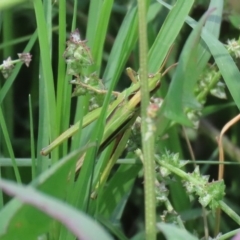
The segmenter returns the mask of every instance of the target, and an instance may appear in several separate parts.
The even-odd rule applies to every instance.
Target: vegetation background
[[[40,156],[40,151],[44,146],[48,145],[49,139],[47,126],[49,117],[45,105],[50,103],[54,96],[50,96],[47,104],[43,98],[46,93],[41,81],[45,84],[52,81],[52,87],[56,89],[57,106],[54,110],[57,129],[55,137],[77,120],[82,107],[86,113],[86,101],[82,98],[70,98],[71,86],[65,78],[65,71],[66,67],[62,56],[66,47],[65,43],[69,34],[75,27],[79,29],[82,40],[86,39],[94,56],[101,60],[100,67],[93,66],[107,87],[111,86],[109,61],[116,61],[116,64],[121,64],[116,77],[117,82],[114,90],[121,91],[130,86],[131,82],[123,69],[131,66],[134,70],[139,70],[139,54],[137,38],[132,41],[132,49],[128,49],[127,55],[122,62],[118,59],[122,55],[116,55],[116,60],[111,54],[114,44],[130,8],[136,3],[131,0],[113,0],[111,11],[106,12],[106,22],[102,22],[103,29],[93,30],[96,19],[89,10],[94,11],[93,2],[98,9],[98,1],[81,0],[77,1],[58,1],[43,1],[45,17],[38,13],[37,7],[38,1],[34,4],[30,1],[16,1],[16,5],[0,8],[0,59],[4,60],[11,56],[12,59],[17,59],[17,53],[22,53],[28,43],[32,57],[30,67],[21,66],[12,79],[6,80],[0,74],[0,101],[2,112],[0,135],[0,154],[1,178],[16,181],[16,172],[13,168],[11,159],[15,159],[20,171],[22,183],[28,184],[48,168],[48,158]],[[174,153],[179,153],[180,159],[195,159],[199,161],[201,174],[210,176],[210,181],[218,179],[218,147],[215,137],[220,135],[222,127],[240,112],[228,89],[226,88],[227,99],[219,99],[209,95],[204,106],[199,127],[195,130],[177,125],[173,127],[167,132],[170,138],[163,140],[157,147],[159,152],[167,150]],[[98,221],[118,239],[143,239],[144,223],[144,203],[143,174],[141,170],[134,177],[134,185],[129,186],[120,216],[113,221],[109,218]],[[240,213],[239,202],[240,198],[239,183],[240,142],[239,133],[239,124],[235,124],[227,133],[224,142],[225,161],[226,161],[224,180],[226,185],[226,191],[225,201],[236,213]],[[181,216],[188,231],[192,233],[196,233],[199,238],[205,235],[203,226],[202,209],[197,200],[190,204],[185,193],[173,186],[171,190],[170,199],[175,209]],[[238,1],[230,0],[225,1],[223,11],[219,40],[225,45],[229,39],[239,39],[240,16],[240,10]],[[149,10],[148,39],[149,48],[154,42],[159,31],[165,20],[169,10],[159,3]],[[49,46],[44,50],[51,51],[51,64],[46,68],[52,70],[52,76],[44,75],[44,65],[49,63],[39,45],[39,41],[32,38],[37,26],[40,28],[38,21],[46,21]],[[192,29],[185,23],[176,38],[166,67],[178,61],[179,57]],[[195,0],[189,14],[194,20],[198,21],[208,8],[210,1],[202,0]],[[221,224],[221,232],[226,233],[239,228],[238,224],[223,213]],[[48,234],[49,239],[75,239],[59,227],[55,234]],[[214,215],[207,212],[209,235],[214,236]],[[174,73],[174,68],[165,77],[165,82],[162,87],[167,89]],[[2,193],[0,208],[4,209],[5,204],[10,200],[9,196]],[[68,144],[58,151],[58,159],[67,155]],[[157,207],[157,216],[159,220],[165,208],[161,205]],[[2,118],[5,119],[6,127],[10,142],[5,138]],[[185,171],[191,173],[194,169],[193,164],[187,164]],[[59,33],[66,37],[65,41],[59,42]],[[124,152],[121,158],[135,158]],[[35,239],[36,233],[23,239]],[[59,88],[59,78],[66,80],[64,82]],[[49,226],[43,230],[39,230],[38,234],[44,234]],[[192,152],[190,152],[186,135],[190,141]],[[136,29],[132,26],[132,35],[137,34]],[[176,1],[168,0],[168,4],[173,5]],[[61,101],[60,91],[64,91],[64,96]],[[10,239],[14,235],[10,235],[2,239]],[[29,108],[31,110],[32,122],[29,116]],[[239,66],[239,60],[235,59],[236,66]],[[29,105],[29,94],[31,98],[31,109]],[[36,160],[38,167],[32,167]],[[209,63],[214,63],[214,59],[210,58]],[[88,212],[93,217],[97,218],[95,214]],[[163,235],[159,234],[159,239],[163,239]],[[50,229],[55,229],[50,223]],[[18,236],[24,236],[23,232]],[[150,2],[156,4],[155,0]],[[61,112],[61,108],[66,110]]]

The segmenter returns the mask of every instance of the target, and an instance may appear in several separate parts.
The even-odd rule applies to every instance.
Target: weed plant
[[[67,0],[50,1],[46,0],[0,0],[0,56],[2,60],[0,82],[0,239],[8,240],[19,239],[69,240],[80,239],[220,239],[231,239],[240,232],[239,183],[239,166],[240,158],[238,126],[240,103],[239,65],[240,49],[239,31],[240,21],[237,1],[212,0],[208,1],[179,0],[175,1],[159,1]],[[232,126],[227,136],[223,134]]]

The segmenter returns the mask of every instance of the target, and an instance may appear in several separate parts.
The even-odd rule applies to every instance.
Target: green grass
[[[240,74],[235,55],[225,45],[227,39],[238,38],[236,12],[226,17],[232,5],[218,0],[211,0],[209,6],[201,1],[168,1],[169,5],[163,1],[95,1],[47,1],[35,0],[31,1],[1,1],[0,6],[0,54],[2,61],[10,57],[14,60],[19,52],[31,52],[33,60],[28,68],[18,61],[7,79],[0,76],[0,168],[0,239],[31,239],[72,240],[77,238],[96,239],[199,239],[222,233],[217,239],[229,239],[237,233],[240,222],[238,201],[239,197],[239,125],[234,126],[222,143],[226,157],[224,179],[217,182],[218,148],[215,140],[224,124],[238,114],[240,107]],[[90,77],[94,71],[101,80],[106,88],[101,108],[90,114],[88,109],[94,95],[91,91],[76,98],[71,97],[73,87],[69,82],[78,76],[69,75],[72,65],[66,63],[63,57],[70,34],[77,28],[80,32],[81,40],[85,40],[91,54],[94,63],[86,67],[79,67],[79,77]],[[58,144],[47,157],[39,153],[72,125],[79,130],[68,140]],[[141,83],[135,91],[125,72],[125,67],[134,67],[138,72]],[[134,111],[130,110],[128,118],[124,115],[131,106],[130,102],[137,97],[141,88],[141,105],[137,104]],[[127,88],[125,92],[117,100],[113,99],[112,92]],[[131,129],[137,115],[141,116],[142,130],[136,123],[135,130]],[[84,159],[81,170],[75,175],[75,166],[79,159]],[[213,98],[211,94],[213,90],[219,95],[226,93],[227,99]],[[214,220],[213,214],[220,207],[223,213]],[[230,30],[220,32],[221,24],[227,24]],[[153,87],[154,93],[149,93],[153,80],[161,87]],[[227,85],[224,91],[218,83],[219,79]],[[163,65],[162,73],[168,68],[167,74],[161,75],[157,72]],[[206,72],[213,77],[203,82]],[[85,126],[91,115],[96,119]],[[155,102],[149,103],[149,96],[154,96]],[[117,125],[120,118],[125,120],[122,125]],[[215,227],[215,221],[220,221],[220,228]],[[158,106],[159,99],[163,99],[162,106]],[[108,132],[110,137],[102,143]],[[179,159],[191,161],[184,164]],[[110,112],[110,105],[116,107]]]

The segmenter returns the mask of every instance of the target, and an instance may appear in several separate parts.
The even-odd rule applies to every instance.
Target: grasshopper
[[[104,163],[104,168],[99,179],[94,183],[95,187],[94,196],[99,186],[104,184],[107,179],[110,172],[116,161],[120,156],[124,149],[129,138],[131,127],[139,115],[141,99],[140,84],[139,75],[130,68],[127,68],[127,73],[133,84],[128,88],[122,92],[114,92],[110,93],[115,96],[115,100],[110,104],[107,110],[106,122],[102,138],[98,149],[98,153],[105,149],[111,143],[110,153],[108,161]],[[97,94],[106,94],[106,91],[96,75],[92,74],[88,76],[84,74],[84,69],[93,63],[93,61],[90,50],[86,45],[86,41],[81,41],[78,29],[70,34],[70,38],[67,42],[67,47],[63,55],[68,66],[68,74],[76,78],[69,82],[76,85],[77,85],[72,96],[77,96],[87,91],[95,92]],[[97,106],[100,104],[94,104],[90,106],[92,111],[85,116],[81,122],[79,121],[64,132],[46,147],[42,149],[41,154],[46,155],[63,142],[85,127],[96,120],[101,113],[102,107]],[[162,75],[161,72],[166,62],[171,51],[170,49],[161,67],[157,73],[148,75],[148,87],[150,95],[153,95],[159,88],[161,84],[161,78],[173,65],[168,68]],[[85,157],[85,153],[78,161],[76,165],[76,173],[79,171],[83,163]],[[101,165],[102,161],[99,162]]]
[[[101,142],[101,150],[115,137],[120,133],[124,131],[129,126],[129,122],[134,122],[139,114],[141,98],[140,87],[140,83],[138,75],[135,71],[130,68],[127,68],[126,71],[129,77],[133,84],[122,92],[121,93],[115,92],[111,93],[117,98],[109,105],[106,122],[106,126],[104,130],[103,138]],[[148,88],[151,96],[157,91],[160,86],[161,77],[165,75],[172,67],[176,66],[177,63],[172,65],[165,70],[163,74],[160,73],[164,67],[171,52],[172,46],[168,52],[162,65],[156,74],[148,74]],[[49,145],[41,150],[42,155],[47,155],[55,148],[64,141],[69,138],[73,136],[79,130],[80,124],[80,120],[63,133]],[[95,109],[86,115],[83,120],[82,125],[82,129],[97,119],[101,112],[102,108],[100,107]],[[79,34],[77,30],[71,34]]]
[[[140,88],[140,83],[137,75],[131,68],[127,68],[127,73],[131,80],[133,84],[122,92],[116,94],[116,92],[112,93],[118,97],[108,106],[107,114],[106,123],[103,135],[98,152],[100,152],[106,148],[113,140],[116,140],[109,160],[99,180],[95,185],[94,190],[91,195],[91,198],[95,198],[97,194],[97,190],[104,184],[108,177],[110,172],[116,161],[120,156],[124,149],[128,139],[130,132],[131,127],[134,123],[140,112],[141,95]],[[42,149],[41,154],[46,155],[48,154],[55,148],[60,144],[69,138],[73,136],[76,132],[80,130],[80,121],[76,123],[64,132],[48,146]],[[148,74],[148,87],[151,96],[160,88],[161,84],[161,77],[165,75],[175,64],[166,69],[162,75],[161,71],[164,66],[168,56],[168,54],[162,66],[159,71],[155,74]],[[82,124],[82,128],[86,127],[91,123],[96,120],[101,112],[102,108],[100,107],[87,114],[83,119]],[[84,160],[85,155],[83,155],[78,161],[76,165],[76,173],[79,172]]]
[[[140,83],[137,79],[136,73],[130,68],[127,68],[127,72],[129,76],[133,83],[130,87],[126,89],[122,92],[118,94],[116,98],[109,106],[107,113],[106,123],[102,139],[100,144],[99,151],[100,152],[104,149],[115,139],[116,139],[111,155],[106,167],[101,175],[100,180],[96,184],[94,190],[91,195],[92,198],[95,198],[97,194],[97,189],[104,184],[107,179],[112,168],[124,149],[128,139],[130,132],[131,127],[139,115],[140,109],[141,96],[140,89]],[[80,121],[76,123],[64,132],[48,146],[42,149],[41,154],[44,155],[48,154],[55,148],[64,141],[73,136],[76,132],[80,130]],[[152,74],[148,76],[149,90],[151,95],[158,90],[161,84],[161,79],[162,75],[159,70],[156,74]],[[82,129],[97,119],[102,109],[101,107],[100,107],[87,114],[83,119],[82,124]],[[76,174],[80,169],[82,165],[85,155],[83,155],[78,161],[76,165]]]
[[[101,142],[101,150],[113,139],[120,133],[126,129],[130,125],[128,123],[132,120],[136,118],[139,114],[141,98],[140,87],[140,83],[136,81],[135,72],[131,68],[127,68],[127,72],[131,79],[134,84],[122,92],[118,94],[117,98],[111,103],[108,109],[107,117],[106,122],[106,126],[104,130],[103,138]],[[80,124],[80,120],[64,132],[48,146],[42,149],[41,154],[43,155],[47,155],[56,147],[64,141],[73,136],[79,130]],[[152,95],[160,86],[161,75],[160,71],[155,74],[148,75],[149,85],[149,90]],[[87,126],[98,118],[102,108],[100,107],[87,114],[84,118],[82,124],[82,128]]]

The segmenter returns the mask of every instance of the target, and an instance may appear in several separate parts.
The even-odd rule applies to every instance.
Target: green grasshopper
[[[100,177],[93,185],[95,186],[95,191],[100,185],[103,185],[116,161],[119,158],[123,151],[129,138],[132,126],[139,115],[141,99],[140,84],[138,74],[134,72],[131,68],[127,68],[127,73],[133,84],[127,89],[120,93],[112,91],[111,95],[115,96],[115,100],[110,104],[107,110],[105,127],[100,144],[98,147],[98,154],[108,146],[109,146],[108,159],[102,159],[100,157],[96,167],[104,167],[103,172],[101,172]],[[89,91],[97,93],[97,100],[103,99],[100,94],[106,94],[107,92],[104,88],[100,80],[94,73],[89,75],[84,74],[86,67],[93,64],[93,61],[90,50],[86,45],[86,41],[81,41],[78,29],[71,33],[68,41],[67,42],[67,47],[63,55],[68,67],[68,74],[73,76],[73,80],[69,82],[76,85],[72,96],[77,96]],[[102,109],[103,108],[98,106],[100,102],[93,99],[89,109],[91,111],[80,121],[76,123],[64,132],[48,146],[42,149],[41,154],[46,155],[50,153],[51,151],[73,135],[93,122],[100,116]],[[161,68],[156,74],[152,74],[148,76],[148,89],[151,96],[159,89],[161,78],[168,70],[168,69],[161,75],[162,70],[171,51],[170,49]],[[85,153],[78,161],[76,165],[76,173],[79,171],[83,163],[85,157]]]
[[[137,117],[139,116],[141,99],[140,84],[138,76],[131,68],[127,68],[127,73],[133,84],[127,89],[120,93],[113,92],[114,95],[118,97],[112,102],[108,108],[107,113],[106,123],[102,139],[100,145],[99,152],[106,148],[112,141],[116,140],[112,153],[106,167],[101,175],[101,179],[100,180],[95,187],[95,190],[92,196],[96,194],[96,189],[105,182],[113,166],[118,158],[121,154],[124,149],[129,136],[131,127],[134,123]],[[42,149],[41,154],[46,155],[50,153],[50,152],[64,141],[73,136],[76,132],[80,130],[80,120],[64,132],[48,146]],[[171,66],[161,75],[161,71],[165,64],[167,58],[170,52],[170,50],[162,66],[159,71],[155,74],[150,74],[148,77],[148,88],[151,96],[159,89],[161,83],[161,77],[167,73]],[[81,127],[84,128],[97,119],[101,112],[102,108],[100,107],[87,114],[83,119]],[[76,167],[76,172],[78,172],[82,165],[85,155],[78,160]]]
[[[115,139],[116,139],[115,145],[109,160],[101,176],[100,180],[96,183],[94,192],[91,194],[92,198],[95,198],[97,193],[97,189],[104,184],[107,179],[112,168],[124,149],[129,136],[131,127],[139,115],[140,109],[141,96],[140,89],[140,84],[135,75],[135,73],[132,69],[128,68],[127,72],[131,79],[133,83],[129,88],[118,94],[117,98],[111,103],[107,111],[106,123],[102,139],[100,144],[99,151],[100,152],[104,149]],[[50,153],[50,152],[64,141],[73,136],[76,132],[80,130],[80,121],[76,123],[64,132],[48,146],[42,149],[41,154],[46,155]],[[156,74],[150,75],[148,76],[149,84],[149,90],[152,95],[160,87],[161,73],[157,72]],[[82,124],[82,129],[97,119],[102,109],[101,107],[100,107],[87,114],[83,119]],[[82,165],[85,155],[83,155],[78,161],[76,167],[76,174],[80,169]]]
[[[113,139],[131,125],[130,122],[134,122],[139,113],[139,106],[141,101],[140,84],[137,74],[131,69],[127,67],[127,73],[134,84],[121,93],[113,92],[111,93],[117,97],[111,104],[108,109],[107,113],[106,126],[104,130],[103,138],[101,144],[100,149],[104,149]],[[86,45],[86,41],[81,41],[78,29],[71,33],[68,41],[67,42],[67,48],[64,53],[64,57],[71,71],[67,73],[72,75],[78,79],[82,78],[87,79],[82,73],[83,66],[85,67],[93,64],[93,62],[90,50]],[[52,150],[64,141],[74,135],[79,130],[80,124],[80,120],[63,133],[48,146],[42,149],[41,154],[45,155],[49,154]],[[149,90],[152,95],[160,86],[161,72],[162,67],[155,75],[149,75]],[[87,114],[84,118],[82,124],[82,129],[98,118],[102,109],[100,106]],[[79,85],[81,91],[82,90],[86,89],[100,93],[106,93],[106,91],[96,89],[80,81],[73,80],[72,83]],[[169,51],[163,64],[163,67],[170,52]]]
[[[99,152],[109,145],[114,139],[118,139],[116,143],[107,165],[102,174],[100,180],[95,187],[95,190],[92,197],[96,195],[96,189],[105,182],[112,168],[124,149],[129,136],[131,127],[139,115],[140,109],[141,96],[140,89],[140,83],[136,74],[131,68],[127,68],[127,72],[129,76],[133,83],[129,88],[118,94],[117,98],[111,103],[108,109],[106,123],[102,140],[100,145]],[[52,150],[64,141],[73,136],[79,129],[80,125],[80,121],[79,121],[64,132],[48,146],[42,149],[41,154],[45,155],[49,154]],[[160,72],[162,68],[155,74],[148,75],[149,91],[152,96],[159,88],[161,84],[161,77],[169,70],[167,69],[162,75]],[[87,126],[98,118],[102,108],[100,107],[87,114],[83,119],[82,124],[82,128]],[[76,172],[78,172],[82,165],[85,155],[79,159],[79,160],[76,166]],[[117,149],[120,145],[121,150]]]
[[[128,123],[132,120],[136,118],[139,114],[141,98],[140,87],[140,83],[136,80],[134,71],[130,68],[128,68],[127,71],[131,79],[134,84],[122,92],[118,94],[117,98],[112,102],[108,109],[106,125],[101,143],[102,149],[105,146],[121,132],[125,130],[129,125]],[[79,131],[80,121],[76,123],[63,133],[49,145],[41,150],[41,155],[47,155],[56,147],[60,144],[67,139],[71,137],[78,131]],[[152,95],[160,87],[161,73],[157,72],[156,74],[149,75],[149,90]],[[82,128],[86,127],[91,123],[98,118],[102,108],[100,107],[87,114],[84,118],[82,124]]]

